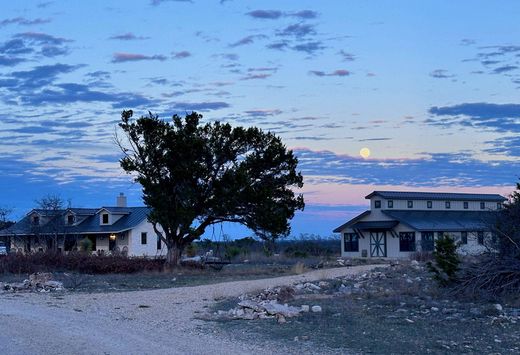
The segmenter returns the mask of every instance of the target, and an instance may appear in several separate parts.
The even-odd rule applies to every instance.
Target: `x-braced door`
[[[370,234],[370,256],[373,257],[386,257],[387,255],[386,240],[386,233],[385,231],[379,232],[375,232],[371,231]]]

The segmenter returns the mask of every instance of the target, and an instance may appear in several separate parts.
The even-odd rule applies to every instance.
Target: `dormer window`
[[[409,200],[408,202],[407,200],[407,207],[409,208],[413,208],[413,201]]]
[[[451,202],[450,201],[446,201],[445,203],[445,207],[446,209],[450,209],[451,207]]]
[[[36,215],[34,217],[33,215],[32,221],[33,225],[39,225],[40,223],[40,217]]]
[[[469,203],[466,201],[463,202],[463,207],[464,209],[468,209],[469,207]]]
[[[485,202],[480,202],[480,209],[483,209],[481,210],[485,209]]]
[[[427,201],[427,208],[430,209],[432,208],[432,201]]]
[[[393,200],[388,200],[387,203],[388,208],[393,208]]]
[[[374,207],[377,209],[381,208],[381,202],[380,200],[376,200],[374,204]]]
[[[103,213],[102,216],[102,224],[108,224],[109,222],[109,214],[107,213]]]
[[[71,225],[74,224],[75,220],[75,216],[73,215],[68,215],[67,218],[67,224]]]

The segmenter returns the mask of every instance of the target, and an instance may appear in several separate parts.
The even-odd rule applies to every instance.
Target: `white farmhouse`
[[[167,250],[147,219],[149,211],[148,207],[126,207],[126,197],[121,193],[117,198],[117,203],[115,207],[86,208],[71,208],[60,210],[48,210],[34,209],[10,228],[0,231],[0,235],[4,240],[8,239],[8,248],[12,252],[28,253],[48,250],[53,248],[57,242],[57,250],[66,252],[79,249],[81,240],[86,238],[91,241],[93,252],[102,254],[115,253],[120,253],[131,256],[158,256],[165,255]]]
[[[370,201],[370,209],[364,212],[335,229],[333,233],[341,233],[342,244],[341,253],[343,257],[399,258],[408,257],[413,253],[423,251],[428,252],[433,251],[435,239],[444,234],[448,234],[454,237],[459,246],[458,251],[462,254],[479,254],[487,249],[488,241],[495,237],[489,228],[495,211],[501,209],[506,197],[496,194],[440,193],[418,192],[375,191],[365,197]]]

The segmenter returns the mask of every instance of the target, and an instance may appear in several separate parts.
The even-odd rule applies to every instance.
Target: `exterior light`
[[[111,234],[109,237],[110,240],[112,241],[116,240],[116,235],[115,234]]]

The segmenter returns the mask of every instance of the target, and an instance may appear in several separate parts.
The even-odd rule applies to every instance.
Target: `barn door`
[[[386,232],[382,231],[384,232],[370,232],[370,256],[373,257],[386,257],[387,255],[386,240]]]

